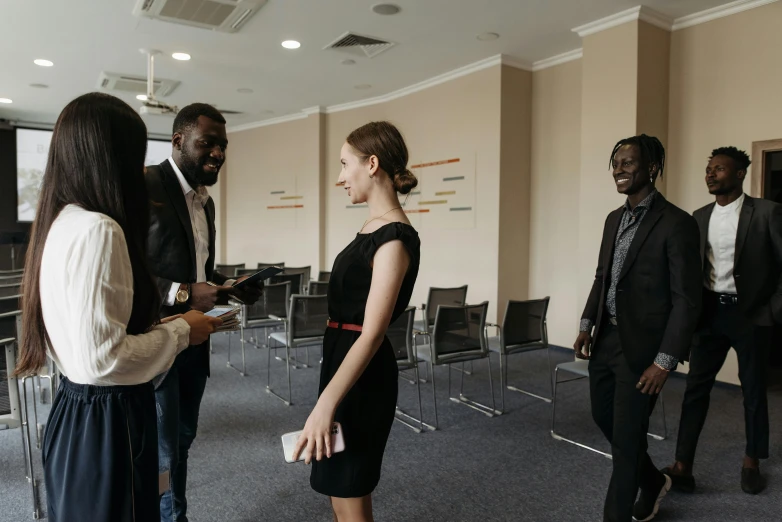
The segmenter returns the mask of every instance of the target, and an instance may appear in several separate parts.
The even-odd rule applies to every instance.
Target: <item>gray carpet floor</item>
[[[550,404],[512,392],[506,392],[506,414],[491,418],[447,400],[446,369],[436,369],[440,431],[418,434],[395,422],[386,451],[382,479],[374,495],[374,513],[378,521],[601,521],[602,505],[611,470],[611,461],[594,453],[550,438]],[[309,488],[309,469],[303,463],[285,464],[279,435],[302,427],[315,401],[318,369],[293,370],[293,406],[288,407],[265,392],[266,351],[248,347],[246,378],[226,366],[226,335],[215,336],[212,372],[202,407],[198,436],[191,450],[188,495],[191,522],[332,521],[327,500]],[[742,398],[739,388],[718,385],[712,393],[712,406],[699,449],[696,471],[697,493],[690,495],[669,493],[656,521],[782,521],[782,477],[779,440],[782,433],[782,390],[772,390],[770,397],[772,456],[761,466],[768,479],[768,490],[757,496],[744,495],[739,485],[744,436]],[[19,430],[0,430],[0,521],[32,520],[30,491],[24,476]],[[558,431],[571,438],[609,450],[589,415],[587,381],[561,384],[558,394]],[[649,440],[650,455],[661,466],[672,462],[684,380],[672,377],[665,390],[669,438],[664,441]],[[528,388],[545,395],[548,391],[545,354],[533,353],[511,359],[510,381],[524,380]],[[474,375],[465,378],[465,392],[476,399],[489,400],[485,362],[474,363]],[[415,386],[400,380],[400,405],[407,410],[416,409]],[[433,420],[431,384],[422,385],[425,419]],[[273,360],[273,383],[278,390],[283,388],[284,364]],[[554,363],[572,359],[572,352],[553,350]],[[499,401],[498,360],[493,359],[494,391]],[[662,431],[660,411],[652,417],[652,431]],[[38,477],[41,473],[39,452],[35,460]],[[460,374],[453,371],[455,386]],[[38,412],[45,419],[46,407]]]

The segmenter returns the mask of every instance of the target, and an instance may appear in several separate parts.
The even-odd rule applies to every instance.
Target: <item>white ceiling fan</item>
[[[147,90],[146,99],[142,100],[142,105],[139,111],[141,115],[160,115],[175,114],[178,112],[178,108],[156,99],[154,93],[154,60],[156,55],[161,54],[161,51],[152,49],[140,49],[140,52],[147,55]]]

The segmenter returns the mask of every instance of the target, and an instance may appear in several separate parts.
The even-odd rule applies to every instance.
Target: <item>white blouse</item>
[[[50,342],[50,354],[62,373],[74,383],[97,385],[131,385],[144,383],[170,368],[177,354],[188,346],[190,330],[188,323],[182,318],[155,327],[141,335],[127,335],[126,330],[133,306],[133,275],[124,234],[119,224],[106,215],[87,211],[75,205],[68,205],[61,212],[52,225],[45,244],[40,269],[40,288],[43,318]]]

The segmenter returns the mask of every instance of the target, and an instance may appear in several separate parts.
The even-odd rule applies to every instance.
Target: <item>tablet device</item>
[[[282,441],[285,461],[289,463],[295,462],[292,457],[295,446],[302,431],[301,431],[292,432],[282,435]],[[345,445],[341,424],[339,422],[335,422],[332,428],[332,435],[331,439],[332,445],[332,455],[344,451]],[[305,448],[299,456],[297,461],[304,461]],[[313,461],[315,457],[313,454]]]
[[[249,285],[256,285],[284,271],[284,268],[274,266],[265,268],[251,275],[246,279],[233,285],[233,288],[242,289]]]

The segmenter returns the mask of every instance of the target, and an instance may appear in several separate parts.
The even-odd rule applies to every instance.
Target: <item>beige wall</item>
[[[581,60],[534,72],[532,85],[531,181],[530,192],[530,259],[529,298],[551,297],[548,314],[549,342],[561,346],[572,346],[578,327],[578,322],[584,303],[578,300],[577,289],[579,285],[579,260],[575,254],[579,241],[579,217],[581,116]]]
[[[498,304],[498,321],[502,321],[507,300],[525,300],[529,298],[530,228],[530,177],[532,110],[532,73],[503,65],[501,72],[500,162],[498,282],[498,293],[495,299]]]
[[[498,65],[386,103],[327,115],[325,185],[327,191],[326,244],[325,260],[329,267],[338,253],[351,241],[368,215],[366,209],[348,209],[349,202],[343,190],[335,186],[339,170],[339,151],[347,135],[355,128],[372,120],[387,119],[399,127],[405,137],[410,153],[410,163],[415,164],[459,157],[466,163],[474,163],[476,172],[475,201],[475,227],[466,229],[443,229],[427,226],[426,215],[410,215],[411,222],[417,227],[422,243],[420,271],[411,304],[418,306],[426,300],[428,288],[432,286],[446,287],[468,284],[468,302],[490,301],[489,317],[493,319],[496,312],[498,285],[499,198],[500,182],[500,115],[501,69]],[[419,177],[427,176],[426,172],[418,171]]]
[[[752,142],[782,138],[782,104],[779,99],[782,80],[779,52],[782,46],[782,3],[777,2],[765,6],[675,32],[671,40],[671,67],[668,163],[668,196],[675,204],[691,212],[713,200],[704,186],[704,171],[710,151],[719,146],[733,145],[751,154]],[[738,384],[735,354],[732,350],[718,379]],[[750,191],[750,180],[746,180],[745,191]],[[753,169],[749,175],[758,175]]]
[[[321,115],[313,115],[308,118],[229,134],[229,144],[224,181],[224,217],[225,255],[223,261],[229,263],[247,263],[247,267],[254,267],[256,262],[274,262],[285,261],[288,266],[311,266],[315,274],[319,268],[320,238],[320,121]],[[302,209],[267,209],[268,206],[302,204]],[[277,191],[285,191],[284,195],[271,195]],[[284,197],[300,197],[301,199],[280,199]]]
[[[491,301],[490,318],[495,318],[507,299],[550,296],[549,337],[554,345],[571,346],[593,277],[606,213],[621,205],[624,198],[617,194],[608,169],[608,155],[616,140],[642,132],[660,137],[668,153],[665,181],[660,187],[671,201],[690,212],[712,200],[703,187],[703,169],[711,148],[733,144],[750,152],[752,141],[782,138],[782,105],[778,101],[782,75],[776,50],[782,48],[782,1],[672,33],[635,21],[583,38],[583,59],[531,73],[498,65],[389,102],[231,134],[227,167],[213,193],[217,201],[222,262],[285,261],[329,270],[334,258],[353,238],[367,216],[366,209],[352,209],[343,191],[334,186],[339,172],[338,152],[348,132],[368,121],[386,119],[398,125],[407,139],[412,164],[456,157],[471,158],[476,172],[474,229],[444,230],[428,227],[420,216],[412,216],[422,238],[422,266],[411,305],[424,302],[428,286],[470,285],[469,302]],[[296,228],[270,224],[277,215],[258,202],[260,195],[281,176],[296,176],[306,204]],[[719,379],[737,383],[735,358],[731,355]]]

